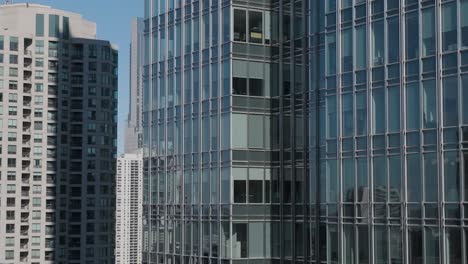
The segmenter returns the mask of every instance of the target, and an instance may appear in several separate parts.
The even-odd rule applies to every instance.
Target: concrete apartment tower
[[[47,6],[31,4],[0,5],[0,211],[0,263],[108,263],[114,263],[115,231],[115,185],[116,151],[117,68],[118,58],[116,48],[108,42],[96,39],[96,25],[84,19],[78,14],[57,10]]]
[[[117,161],[117,195],[116,228],[116,264],[141,264],[142,242],[141,236],[142,230],[142,183],[141,179],[143,166],[142,161],[142,155],[138,153],[122,154]]]

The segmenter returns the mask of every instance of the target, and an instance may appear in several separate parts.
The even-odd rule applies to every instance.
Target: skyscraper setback
[[[114,263],[115,211],[115,184],[117,84],[117,68],[118,58],[116,48],[107,41],[96,39],[96,25],[83,19],[80,15],[55,9],[46,6],[26,4],[0,5],[0,236],[0,263]]]
[[[167,1],[145,0],[145,58],[143,74],[143,140],[144,152],[143,263],[441,263],[468,263],[468,173],[467,167],[468,117],[467,99],[468,82],[468,0],[431,1],[405,0],[321,0]]]

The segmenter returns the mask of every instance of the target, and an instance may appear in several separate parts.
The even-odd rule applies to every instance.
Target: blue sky
[[[56,8],[81,14],[84,18],[97,24],[97,38],[108,40],[119,46],[119,120],[119,139],[118,141],[119,153],[123,152],[123,126],[128,110],[129,68],[129,52],[131,20],[134,17],[143,16],[143,0],[35,0],[27,2],[46,5]],[[15,3],[19,3],[22,1],[16,0]]]

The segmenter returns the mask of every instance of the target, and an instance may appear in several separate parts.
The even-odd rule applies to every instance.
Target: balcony
[[[32,72],[29,70],[25,70],[24,72],[23,81],[26,83],[30,84],[32,81]]]
[[[26,108],[31,108],[31,98],[30,96],[26,97],[23,97],[23,106]],[[29,100],[28,98],[29,97]]]
[[[22,168],[23,172],[30,172],[30,168],[29,164],[27,165],[23,165]]]
[[[23,88],[23,92],[29,94],[30,94],[32,89],[32,85],[28,83],[24,83]]]
[[[30,182],[29,175],[28,174],[24,174],[22,178],[22,183],[25,184],[29,184]],[[25,175],[28,175],[26,178]]]
[[[28,49],[24,49],[24,56],[28,58],[31,58],[32,56],[32,51]]]

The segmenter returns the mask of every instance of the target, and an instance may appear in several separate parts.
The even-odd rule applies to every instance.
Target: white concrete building
[[[142,241],[141,237],[142,227],[142,183],[141,179],[143,166],[141,154],[122,154],[117,160],[117,200],[116,223],[116,264],[141,264],[141,259]]]
[[[0,5],[0,263],[5,264],[29,263],[33,264],[46,263],[114,263],[115,233],[115,186],[117,83],[117,50],[109,41],[96,40],[96,25],[84,19],[78,14],[57,10],[47,6],[31,4]]]

